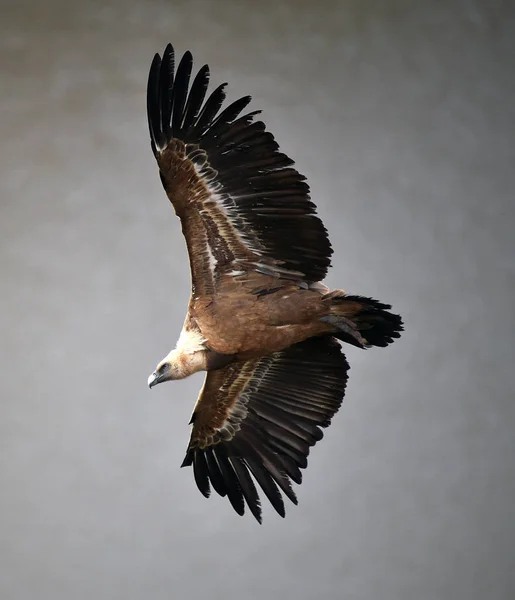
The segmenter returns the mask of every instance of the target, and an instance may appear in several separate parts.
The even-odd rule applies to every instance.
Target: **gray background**
[[[0,598],[5,599],[68,599],[269,598],[384,600],[480,599],[507,600],[515,597],[514,276],[514,14],[505,2],[312,1],[207,2],[34,0],[0,4],[0,168],[1,232],[0,359]],[[314,449],[296,507],[290,505],[284,522],[266,506],[261,528],[249,515],[241,520],[219,496],[206,500],[197,492],[190,469],[179,469],[189,434],[187,422],[203,377],[147,389],[145,380],[159,359],[173,346],[182,324],[189,288],[187,257],[179,225],[161,187],[149,145],[145,112],[145,87],[150,58],[168,42],[193,51],[197,67],[209,60],[215,82],[230,81],[230,98],[249,93],[283,148],[307,176],[336,250],[328,284],[391,302],[406,320],[406,334],[388,350],[347,350],[352,369],[346,402],[321,444]]]

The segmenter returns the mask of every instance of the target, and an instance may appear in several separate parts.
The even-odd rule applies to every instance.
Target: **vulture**
[[[155,54],[148,74],[147,113],[152,151],[157,161],[162,184],[180,222],[187,247],[191,272],[191,293],[186,318],[175,347],[158,365],[147,381],[150,387],[165,381],[181,379],[201,370],[207,373],[191,417],[191,434],[182,466],[192,466],[196,486],[206,498],[213,490],[226,497],[240,516],[248,509],[261,523],[261,492],[281,517],[285,516],[284,497],[297,504],[292,482],[300,485],[310,448],[320,440],[344,398],[349,366],[341,348],[341,341],[362,348],[389,345],[403,330],[401,317],[388,311],[392,307],[369,297],[348,294],[339,289],[331,291],[323,282],[331,262],[332,248],[326,230],[311,199],[309,186],[260,119],[255,118],[260,111],[245,112],[251,96],[242,97],[223,108],[226,83],[207,94],[210,72],[205,64],[192,79],[193,55],[186,51],[176,67],[174,48],[169,43],[162,56]]]

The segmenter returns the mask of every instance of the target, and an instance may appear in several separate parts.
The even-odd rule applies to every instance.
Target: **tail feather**
[[[382,303],[374,299],[356,295],[346,295],[342,290],[336,290],[323,296],[322,300],[330,305],[329,314],[320,320],[334,326],[337,330],[334,335],[343,341],[359,347],[369,347],[374,346],[385,347],[398,338],[403,330],[403,324],[400,316],[389,312],[391,305]]]

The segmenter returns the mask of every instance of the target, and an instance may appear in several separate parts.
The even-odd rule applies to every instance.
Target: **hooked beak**
[[[148,380],[148,384],[149,388],[151,388],[157,384],[159,383],[159,377],[156,371],[155,371],[149,376]]]
[[[159,367],[148,377],[148,383],[149,389],[160,383],[166,381],[170,379],[171,372],[170,365],[166,363],[163,363],[157,366]]]

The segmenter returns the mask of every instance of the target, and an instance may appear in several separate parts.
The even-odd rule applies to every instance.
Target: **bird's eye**
[[[164,364],[160,366],[157,372],[161,375],[165,373],[168,369],[169,368],[169,364],[168,363],[164,363]]]

